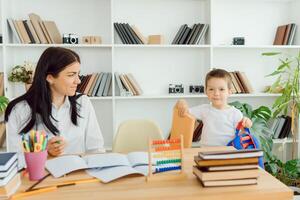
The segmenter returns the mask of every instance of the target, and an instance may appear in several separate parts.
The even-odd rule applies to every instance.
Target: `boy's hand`
[[[53,137],[48,141],[47,148],[49,155],[53,156],[57,156],[62,154],[66,145],[66,143],[63,137],[58,136],[54,136],[56,137]]]
[[[249,118],[245,117],[243,117],[241,121],[242,121],[242,123],[243,127],[250,128],[252,127],[252,122]]]
[[[184,117],[185,115],[189,113],[188,105],[186,101],[184,100],[178,100],[175,106],[176,109],[177,107],[178,111],[180,117]]]

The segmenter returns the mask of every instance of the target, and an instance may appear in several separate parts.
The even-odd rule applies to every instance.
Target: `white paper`
[[[131,174],[138,174],[145,175],[141,172],[140,172],[129,166],[120,166],[116,167],[113,167],[101,169],[94,169],[86,170],[88,174],[99,179],[103,182],[106,183],[124,176]]]
[[[109,153],[105,154],[96,154],[84,156],[83,158],[86,162],[89,168],[101,168],[105,167],[122,166],[130,166],[130,164],[128,160],[126,155],[118,153]]]
[[[49,160],[46,161],[46,169],[56,178],[60,177],[70,172],[81,169],[85,169],[88,168],[88,167],[84,160],[80,157],[76,155],[68,155],[66,156],[62,156]]]

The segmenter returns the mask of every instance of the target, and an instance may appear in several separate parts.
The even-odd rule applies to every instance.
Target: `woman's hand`
[[[49,155],[53,156],[57,156],[62,154],[66,145],[66,143],[63,137],[59,136],[54,136],[56,137],[53,137],[48,141],[47,148]]]
[[[186,101],[184,100],[178,100],[175,106],[176,109],[177,107],[178,111],[180,117],[184,117],[185,115],[189,113],[188,105]]]
[[[249,118],[245,117],[243,117],[241,121],[242,121],[242,126],[247,128],[251,128],[252,126],[252,122]]]

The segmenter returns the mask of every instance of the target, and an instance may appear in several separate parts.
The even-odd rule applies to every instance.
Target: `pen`
[[[53,191],[57,189],[57,187],[55,186],[51,186],[53,187],[49,187],[35,190],[27,192],[24,192],[16,194],[11,197],[12,200],[15,199],[16,199],[32,195],[36,194],[40,194],[41,193]]]

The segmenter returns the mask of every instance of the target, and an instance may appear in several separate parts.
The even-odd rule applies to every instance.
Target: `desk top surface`
[[[100,182],[86,183],[65,187],[59,188],[57,190],[34,195],[22,198],[23,199],[38,200],[42,199],[46,200],[61,199],[70,199],[74,200],[81,199],[90,199],[88,200],[99,199],[103,200],[107,199],[111,200],[116,199],[121,200],[144,199],[142,200],[163,198],[164,200],[171,199],[191,199],[212,200],[216,199],[231,200],[239,199],[244,200],[251,199],[260,200],[258,199],[269,200],[293,199],[293,192],[288,187],[266,172],[261,170],[257,185],[241,186],[203,188],[201,184],[192,173],[192,167],[194,164],[193,158],[199,152],[200,148],[184,149],[184,163],[185,171],[187,175],[187,179],[168,181],[160,181],[146,182],[145,177],[136,175],[137,176],[124,177],[110,183],[104,184]],[[39,187],[53,185],[64,181],[91,178],[83,171],[74,172],[62,178],[56,179],[51,176],[46,179],[36,187]],[[28,188],[35,182],[30,182],[27,177],[23,177],[21,186],[19,192]]]

